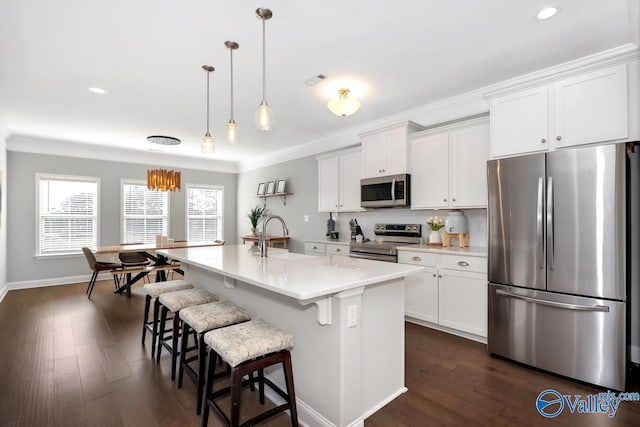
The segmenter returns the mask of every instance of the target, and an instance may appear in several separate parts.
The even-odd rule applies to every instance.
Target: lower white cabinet
[[[404,251],[399,251],[399,263],[425,266],[422,272],[405,277],[405,316],[429,323],[426,325],[454,333],[471,334],[476,337],[487,338],[487,288],[486,257],[470,256]]]
[[[328,255],[349,256],[349,243],[343,242],[330,242],[322,243],[318,241],[305,241],[305,254],[310,255]]]

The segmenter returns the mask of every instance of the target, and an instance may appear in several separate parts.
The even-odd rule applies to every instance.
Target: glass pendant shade
[[[236,122],[232,119],[228,122],[227,137],[227,141],[232,144],[235,144],[237,141],[237,127]]]
[[[204,154],[214,154],[215,152],[215,147],[212,136],[211,136],[209,132],[207,132],[203,138],[202,140],[201,147],[201,153]]]
[[[268,131],[273,129],[273,117],[274,113],[272,108],[265,102],[267,101],[262,101],[256,111],[255,118],[255,124],[258,129]]]
[[[327,107],[330,111],[336,115],[344,117],[351,115],[355,113],[359,110],[361,106],[360,102],[354,99],[348,97],[349,89],[340,89],[340,98],[335,100],[330,101],[327,105]]]

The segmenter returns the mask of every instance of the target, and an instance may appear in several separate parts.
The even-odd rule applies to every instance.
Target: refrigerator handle
[[[548,268],[552,270],[554,269],[554,205],[553,182],[553,178],[549,176],[547,186],[547,212],[546,216],[547,226],[547,260]]]
[[[600,305],[586,306],[552,301],[530,297],[511,293],[500,289],[496,289],[496,295],[508,298],[518,299],[537,304],[545,305],[558,308],[574,310],[579,311],[588,311],[605,312],[609,312],[610,310],[608,306]]]
[[[543,181],[543,177],[538,177],[538,193],[537,204],[536,227],[536,264],[539,269],[544,269],[544,263],[543,258],[544,254],[543,229],[543,208],[544,198]]]

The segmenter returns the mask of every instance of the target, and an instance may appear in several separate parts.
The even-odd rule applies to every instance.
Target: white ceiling
[[[215,159],[238,162],[302,144],[406,110],[480,87],[637,40],[637,0],[405,0],[393,2],[378,0],[325,0],[316,2],[285,0],[240,1],[236,0],[2,0],[0,11],[0,110],[13,134],[149,151],[146,135],[165,134],[183,139],[173,154],[200,157],[200,141],[205,132],[206,72],[200,68],[204,63],[217,67],[212,76],[212,133],[217,143]],[[270,133],[254,129],[254,112],[261,99],[261,22],[253,13],[258,6],[272,8],[274,17],[267,22],[267,100],[276,112],[276,129]],[[235,118],[239,127],[239,144],[231,145],[224,143],[226,123],[229,119],[229,54],[223,43],[235,39],[241,46],[234,54],[235,82]],[[361,111],[344,119],[330,114],[325,105],[344,84],[362,104]],[[534,16],[543,6],[556,5],[561,13],[541,23]],[[329,78],[312,88],[303,82],[319,73]],[[104,87],[110,94],[101,96],[89,93],[87,87]]]

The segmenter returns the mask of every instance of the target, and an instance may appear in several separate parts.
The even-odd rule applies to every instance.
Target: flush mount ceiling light
[[[355,113],[359,110],[361,106],[360,102],[354,99],[348,97],[349,89],[345,88],[342,88],[338,90],[340,95],[339,99],[332,100],[327,104],[327,108],[333,113],[338,116],[346,117]]]
[[[548,19],[552,17],[557,13],[558,9],[554,7],[546,7],[539,11],[537,15],[537,19],[540,20],[544,20]]]
[[[107,91],[101,88],[97,87],[91,87],[87,89],[89,90],[89,91],[95,94],[103,95],[108,93]]]
[[[180,139],[168,136],[157,135],[147,136],[147,140],[152,143],[157,144],[168,146],[173,146],[178,145],[182,142],[181,141]]]
[[[236,123],[234,119],[233,98],[234,93],[233,80],[233,51],[239,48],[239,44],[234,41],[226,41],[225,46],[229,49],[230,55],[230,119],[228,123],[227,142],[234,144],[237,142],[237,128]]]
[[[207,73],[207,83],[206,87],[207,92],[206,97],[206,133],[202,140],[201,149],[202,154],[214,154],[215,150],[214,142],[209,130],[210,103],[209,99],[210,95],[210,74],[216,69],[212,66],[208,65],[203,65],[202,67]]]
[[[147,171],[147,189],[154,191],[180,191],[181,183],[181,175],[180,171],[161,169],[153,169]]]
[[[268,104],[266,100],[266,72],[265,25],[266,20],[270,19],[273,15],[271,10],[266,8],[257,8],[256,13],[257,17],[262,20],[263,44],[263,94],[262,101],[256,111],[255,120],[255,124],[258,129],[268,131],[273,129],[273,111]]]

